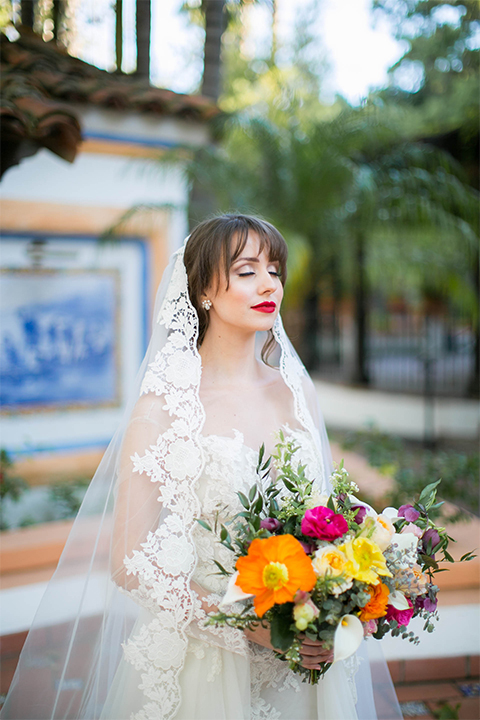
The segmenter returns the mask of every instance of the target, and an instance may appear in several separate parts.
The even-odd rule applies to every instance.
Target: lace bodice
[[[251,720],[274,720],[281,717],[280,711],[261,694],[266,687],[281,692],[289,689],[298,693],[302,687],[299,678],[289,671],[288,665],[275,658],[272,652],[253,643],[249,644],[241,631],[226,627],[209,627],[207,631],[202,630],[202,613],[199,607],[196,615],[198,622],[189,627],[189,651],[201,660],[205,658],[206,644],[210,646],[208,681],[212,682],[223,669],[221,647],[248,657],[250,665]],[[213,435],[200,437],[205,461],[203,473],[197,482],[196,493],[201,505],[201,517],[212,527],[216,524],[228,522],[242,507],[237,494],[239,490],[247,495],[252,485],[259,481],[256,471],[259,451],[245,445],[242,433],[235,429],[233,437]],[[225,590],[228,579],[215,572],[214,559],[229,571],[233,571],[235,558],[232,552],[219,543],[216,535],[197,525],[193,532],[198,561],[192,580],[209,592],[212,604],[217,604]],[[294,439],[299,448],[295,455],[295,463],[305,465],[308,478],[319,478],[317,491],[322,491],[322,466],[308,432],[284,426],[284,433]]]
[[[201,517],[212,527],[217,523],[226,523],[237,513],[243,509],[237,494],[239,490],[247,495],[249,490],[259,479],[256,473],[256,467],[258,460],[258,451],[245,445],[242,433],[235,429],[233,437],[213,435],[201,437],[205,460],[204,471],[197,482],[196,494],[201,504]],[[234,556],[230,551],[219,543],[216,536],[198,525],[193,533],[197,550],[198,562],[193,578],[197,583],[210,592],[220,593],[224,591],[227,581],[224,576],[215,574],[214,558],[227,569],[233,572]],[[314,446],[307,431],[284,426],[285,434],[295,440],[299,448],[294,457],[295,462],[305,464],[307,477],[322,478],[321,469]]]

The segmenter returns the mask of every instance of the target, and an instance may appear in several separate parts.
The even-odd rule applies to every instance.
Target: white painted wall
[[[185,145],[198,147],[207,143],[209,138],[208,126],[194,121],[182,120],[172,117],[159,117],[151,114],[103,109],[79,105],[73,107],[80,121],[85,137],[107,136],[113,139],[115,138],[134,141],[142,141],[159,146]]]
[[[425,426],[425,402],[423,397],[411,395],[358,388],[315,380],[318,397],[327,427],[334,429],[351,430],[361,430],[372,424],[383,432],[393,434],[412,439],[423,439]],[[436,438],[477,439],[480,433],[480,404],[477,400],[465,399],[435,398],[433,405],[433,413],[434,433]]]
[[[26,159],[19,165],[8,170],[1,184],[1,194],[3,198],[16,200],[107,207],[128,208],[137,203],[170,203],[185,207],[186,197],[185,184],[178,170],[161,171],[155,163],[145,159],[86,153],[79,155],[73,164],[68,163],[43,148],[35,156]]]

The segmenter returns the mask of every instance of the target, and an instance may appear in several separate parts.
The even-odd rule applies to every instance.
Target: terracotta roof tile
[[[2,152],[1,173],[27,156],[33,154],[41,147],[46,147],[69,162],[73,162],[81,142],[81,128],[74,109],[68,103],[85,104],[120,110],[131,110],[159,117],[168,116],[205,122],[221,113],[215,103],[205,97],[181,94],[151,86],[148,82],[131,75],[106,72],[70,55],[54,41],[44,42],[37,34],[22,30],[20,37],[13,42],[0,33],[0,127],[2,139]]]

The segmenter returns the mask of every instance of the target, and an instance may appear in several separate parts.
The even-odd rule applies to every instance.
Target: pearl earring
[[[212,307],[212,303],[211,300],[207,299],[206,299],[202,301],[202,307],[207,311]]]

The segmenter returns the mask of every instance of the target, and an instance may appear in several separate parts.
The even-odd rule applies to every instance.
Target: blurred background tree
[[[408,354],[411,343],[418,363],[416,390],[422,389],[419,378],[427,373],[432,352],[439,357],[450,348],[466,350],[458,362],[467,378],[453,392],[477,394],[480,374],[478,189],[480,4],[475,0],[371,0],[375,16],[389,18],[394,35],[405,44],[405,53],[389,70],[389,86],[372,91],[361,105],[353,108],[342,98],[326,103],[321,92],[329,66],[314,28],[321,1],[308,3],[297,13],[294,31],[288,45],[277,37],[277,0],[187,0],[181,8],[191,22],[204,29],[203,75],[198,90],[217,101],[226,114],[213,130],[214,142],[185,165],[185,155],[167,154],[161,162],[181,161],[192,187],[189,211],[192,225],[215,211],[236,210],[261,214],[279,226],[290,244],[290,279],[285,308],[298,346],[310,370],[325,372],[328,366],[338,377],[362,384],[378,384],[377,352],[382,341]],[[46,3],[21,0],[22,22],[45,31],[47,19],[53,36],[68,38],[69,3],[65,0]],[[151,0],[136,0],[137,76],[150,77]],[[246,52],[249,36],[248,14],[253,5],[263,5],[269,15],[270,43],[261,53]],[[391,338],[393,305],[415,325],[415,337]],[[122,63],[122,0],[115,0],[117,69]],[[426,348],[425,329],[434,316],[443,349]],[[347,343],[345,327],[352,322],[354,330]]]

